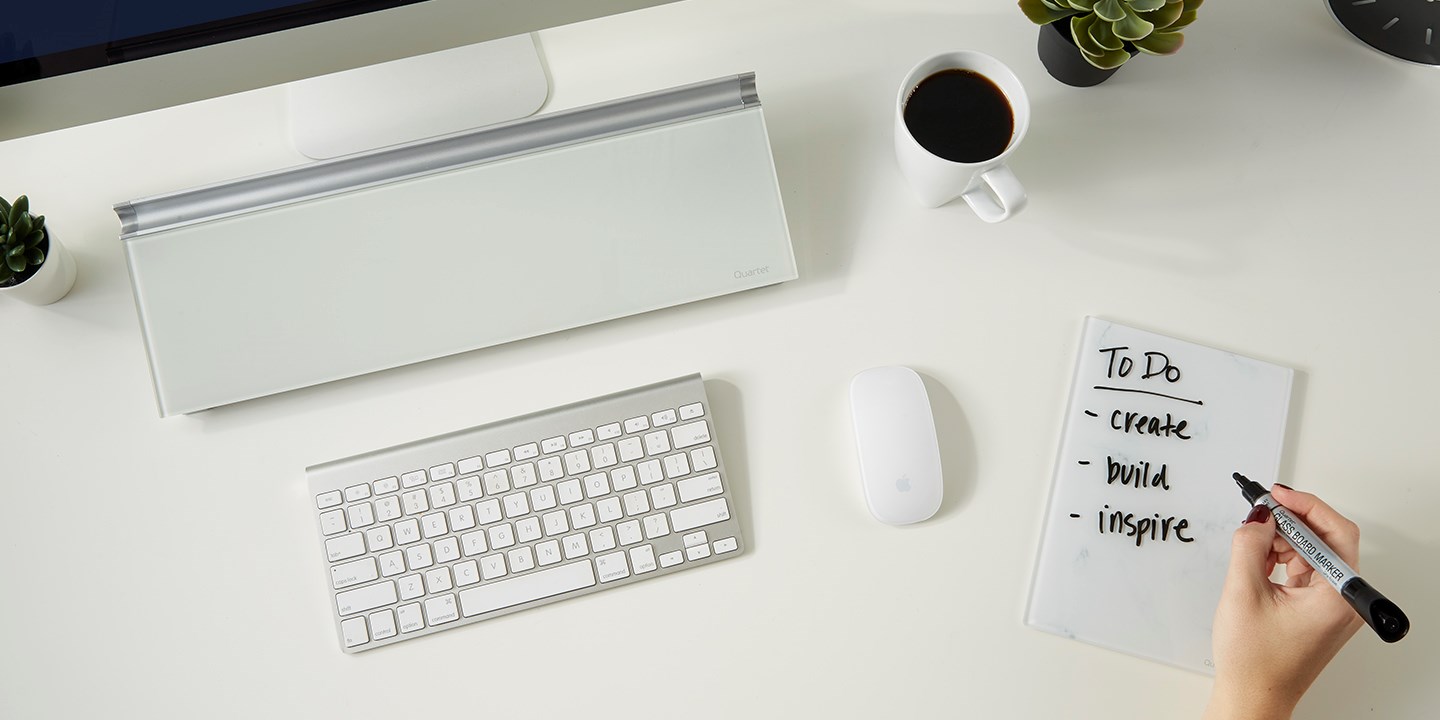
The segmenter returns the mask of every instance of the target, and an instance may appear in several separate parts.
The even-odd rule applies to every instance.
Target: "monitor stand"
[[[287,86],[288,122],[295,149],[311,159],[324,159],[461,131],[531,115],[543,105],[549,94],[549,83],[532,33],[411,57],[294,82]]]

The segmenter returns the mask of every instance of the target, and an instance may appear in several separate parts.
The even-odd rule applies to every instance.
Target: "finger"
[[[1272,540],[1275,531],[1273,518],[1267,508],[1258,505],[1235,532],[1232,538],[1232,553],[1226,581],[1227,589],[1232,588],[1257,595],[1270,589],[1268,564],[1271,557]]]
[[[1359,527],[1315,495],[1294,490],[1282,485],[1274,485],[1271,492],[1274,498],[1297,515],[1308,525],[1348,563],[1354,566],[1358,557]]]

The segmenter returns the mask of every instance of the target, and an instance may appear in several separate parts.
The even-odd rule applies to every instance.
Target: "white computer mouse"
[[[864,493],[870,512],[880,521],[894,525],[917,523],[931,517],[939,508],[943,495],[942,472],[937,437],[927,393],[918,374],[903,365],[869,369],[856,375],[850,385],[851,405]]]

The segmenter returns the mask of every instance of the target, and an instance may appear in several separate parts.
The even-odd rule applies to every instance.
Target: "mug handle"
[[[979,177],[980,182],[961,195],[980,219],[986,222],[994,223],[1005,220],[1025,206],[1027,199],[1027,193],[1007,165],[1000,165],[982,173]]]

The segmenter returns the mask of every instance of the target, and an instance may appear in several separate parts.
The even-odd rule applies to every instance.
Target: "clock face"
[[[1440,0],[1325,0],[1336,20],[1359,40],[1384,53],[1408,61],[1433,66],[1440,65]]]

